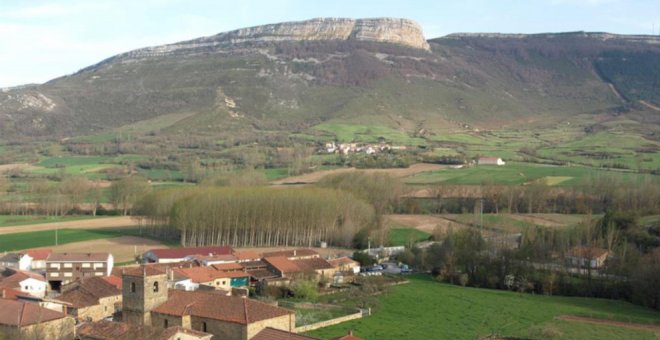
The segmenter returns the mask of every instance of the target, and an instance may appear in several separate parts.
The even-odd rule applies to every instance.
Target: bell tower
[[[167,277],[166,273],[152,266],[144,265],[138,267],[129,269],[123,272],[122,277],[122,307],[123,311],[122,318],[124,322],[140,325],[151,326],[151,311],[167,300],[168,296]]]

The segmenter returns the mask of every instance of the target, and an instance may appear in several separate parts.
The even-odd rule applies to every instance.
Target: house
[[[109,253],[51,253],[46,262],[47,266],[46,271],[46,277],[52,288],[57,290],[62,285],[67,284],[73,281],[98,276],[107,276],[111,274],[114,263],[113,255]]]
[[[62,313],[51,310],[32,303],[25,302],[6,299],[0,299],[0,333],[7,339],[34,339],[47,340],[72,339],[75,331],[75,323],[74,319]]]
[[[195,255],[203,255],[207,256],[222,255],[230,255],[234,252],[231,246],[209,246],[207,247],[192,247],[184,248],[162,249],[152,249],[144,253],[143,258],[145,263],[169,263],[186,261],[187,257]]]
[[[151,327],[165,330],[173,326],[178,326],[184,329],[212,334],[216,339],[243,340],[251,339],[265,328],[269,327],[288,331],[295,327],[295,314],[288,310],[245,298],[226,296],[213,291],[198,291],[190,292],[179,290],[169,290],[166,284],[167,274],[159,269],[149,266],[143,266],[127,269],[123,274],[123,321],[134,325]]]
[[[193,255],[186,257],[186,261],[193,261],[197,263],[201,266],[208,266],[216,264],[237,263],[238,259],[232,254],[225,254],[221,255]]]
[[[68,289],[60,296],[56,299],[69,303],[68,314],[73,317],[79,320],[96,321],[110,317],[121,309],[122,297],[122,293],[115,285],[108,282],[101,277],[93,277],[72,283],[73,287],[62,287],[62,290]]]
[[[45,274],[46,268],[46,262],[48,258],[52,252],[51,249],[32,249],[24,252],[32,258],[31,269],[29,269],[33,271],[44,272]]]
[[[493,157],[482,157],[478,158],[477,163],[479,165],[494,165],[501,166],[506,164],[501,158]]]
[[[337,271],[345,273],[349,273],[358,274],[360,271],[360,263],[348,257],[344,256],[339,258],[327,260]]]
[[[32,272],[19,270],[6,269],[0,277],[0,288],[7,288],[16,290],[34,297],[44,297],[47,291],[48,285],[44,277],[40,274]]]
[[[213,288],[219,290],[231,291],[231,288],[247,286],[249,283],[249,274],[241,271],[220,271],[212,267],[194,267],[192,268],[174,268],[172,271],[190,279],[194,283],[198,285],[205,285]]]
[[[574,248],[568,253],[567,259],[571,265],[582,268],[588,268],[597,269],[602,267],[607,259],[609,255],[609,251],[605,249],[594,247],[590,247],[583,246]]]
[[[261,258],[260,254],[254,251],[244,251],[240,250],[242,251],[234,251],[233,254],[236,258],[238,263],[244,262],[257,261],[261,259]]]
[[[127,339],[150,339],[173,340],[211,340],[212,334],[205,333],[187,329],[177,326],[170,327],[164,330],[155,330],[123,322],[102,320],[95,322],[87,322],[80,325],[77,330],[77,337],[82,340],[104,340]]]
[[[327,261],[319,257],[296,259],[292,260],[283,256],[276,256],[272,257],[264,257],[264,261],[268,264],[269,269],[280,277],[285,278],[295,278],[307,276],[311,276],[317,279],[324,277],[332,277],[336,271],[334,267]]]
[[[32,257],[26,254],[18,253],[6,253],[0,257],[0,267],[4,267],[9,268],[23,270],[31,270]]]

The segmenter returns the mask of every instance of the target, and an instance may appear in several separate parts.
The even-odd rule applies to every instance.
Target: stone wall
[[[306,332],[321,328],[330,326],[334,325],[348,321],[364,317],[362,312],[358,312],[356,313],[336,318],[315,323],[307,325],[302,326],[295,328],[295,332],[298,333]]]

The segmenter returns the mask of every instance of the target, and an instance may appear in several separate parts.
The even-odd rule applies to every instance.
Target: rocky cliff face
[[[244,28],[207,37],[166,45],[139,49],[115,56],[107,61],[116,61],[139,58],[169,55],[180,53],[208,52],[220,48],[248,43],[291,41],[350,40],[389,43],[401,45],[419,49],[430,50],[429,45],[425,39],[421,28],[416,22],[406,19],[390,18],[357,19],[337,18],[318,18],[299,22],[289,22]]]

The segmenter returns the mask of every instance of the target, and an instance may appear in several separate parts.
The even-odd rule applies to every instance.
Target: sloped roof
[[[211,262],[216,261],[220,261],[233,262],[238,260],[234,255],[228,254],[223,254],[221,255],[193,255],[189,256],[189,258],[200,261],[207,261]]]
[[[292,260],[295,264],[301,271],[316,270],[330,269],[335,268],[327,260],[320,258],[311,258],[307,259]]]
[[[202,283],[212,281],[216,279],[223,278],[248,277],[249,274],[242,272],[231,272],[219,271],[212,267],[195,267],[191,268],[174,268],[172,269],[174,272],[191,279],[194,283]]]
[[[118,288],[101,277],[92,277],[79,282],[77,286],[71,290],[61,295],[58,299],[67,302],[71,303],[73,307],[78,308],[91,306],[99,304],[99,299],[105,297],[122,295],[122,293]]]
[[[98,252],[100,253],[51,253],[47,260],[47,261],[52,262],[56,261],[59,262],[85,262],[89,261],[94,262],[103,262],[107,261],[111,254],[109,253],[104,253]]]
[[[319,256],[317,252],[312,249],[302,248],[297,249],[285,250],[267,252],[262,253],[263,257],[285,257],[289,258],[296,257]]]
[[[0,298],[5,299],[9,299],[16,300],[18,296],[20,296],[24,295],[24,293],[18,290],[12,288],[8,288],[0,287]]]
[[[273,273],[267,269],[255,269],[253,270],[248,270],[247,273],[253,278],[257,280],[260,280],[269,278],[273,278],[277,276]]]
[[[111,284],[118,288],[116,289],[122,290],[123,285],[122,278],[118,276],[114,275],[109,275],[111,276],[105,276],[101,277],[102,279]]]
[[[224,271],[233,271],[240,270],[242,271],[244,267],[241,265],[237,263],[224,263],[222,264],[217,264],[211,265],[211,267],[217,269],[215,270]]]
[[[14,262],[18,263],[23,255],[19,253],[8,253],[0,256],[0,262]]]
[[[283,273],[294,273],[302,271],[294,262],[286,257],[280,256],[275,257],[264,257],[264,261],[265,261],[271,265],[277,270]]]
[[[168,300],[153,310],[156,313],[179,316],[188,315],[241,324],[246,324],[287,315],[294,312],[288,310],[245,298],[220,295],[220,294],[208,291],[192,291],[170,290]]]
[[[333,338],[332,340],[364,340],[360,338],[353,335],[352,330],[349,330],[347,335]]]
[[[36,304],[19,301],[4,299],[0,299],[0,324],[4,325],[19,326],[25,326],[48,321],[64,318],[65,316],[63,313],[57,312],[40,306]]]
[[[45,278],[41,274],[25,271],[16,270],[14,274],[4,277],[0,277],[0,287],[9,288],[20,288],[20,283],[23,281],[31,278],[42,282],[46,282]]]
[[[270,327],[266,327],[251,339],[253,340],[319,340],[319,338],[310,337],[300,334],[293,333],[283,330],[275,329]]]
[[[51,253],[52,253],[52,249],[30,249],[25,251],[25,253],[33,258],[33,260],[39,261],[40,260],[46,260]]]
[[[77,330],[77,335],[100,340],[105,339],[119,339],[124,337],[133,332],[137,332],[137,327],[134,325],[122,322],[116,322],[104,320],[99,320],[101,321],[85,323],[79,326]]]
[[[178,259],[193,255],[228,255],[232,254],[233,250],[232,246],[210,246],[206,247],[190,247],[186,248],[156,249],[148,250],[160,259],[167,258],[174,259]]]
[[[244,250],[240,250],[238,251],[234,251],[233,255],[239,260],[257,260],[261,258],[260,254],[259,253],[255,251]]]

